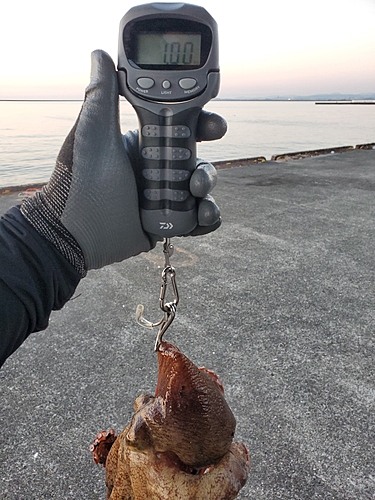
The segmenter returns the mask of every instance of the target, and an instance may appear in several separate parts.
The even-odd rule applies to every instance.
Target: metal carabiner
[[[164,334],[175,318],[176,310],[179,300],[179,296],[176,281],[176,276],[175,269],[170,264],[170,258],[173,253],[174,248],[168,237],[165,241],[163,250],[165,257],[165,266],[162,273],[162,282],[159,297],[159,305],[164,314],[162,319],[155,323],[150,322],[143,317],[144,306],[140,304],[137,307],[136,313],[137,321],[141,326],[152,328],[159,325],[159,330],[156,339],[154,349],[156,351],[158,350]],[[173,292],[173,299],[170,303],[165,301],[168,284],[168,279],[169,277]]]
[[[178,291],[175,277],[176,275],[175,270],[171,265],[165,267],[162,273],[162,283],[160,291],[159,302],[160,308],[165,312],[168,310],[167,305],[173,304],[177,306],[179,299]],[[174,297],[173,295],[173,301],[165,304],[165,298],[167,289],[168,281],[168,276],[170,277],[170,281],[172,285]]]
[[[174,320],[176,311],[176,305],[173,303],[167,303],[169,304],[165,304],[166,311],[164,317],[157,334],[156,341],[155,339],[154,351],[157,352],[160,346],[164,334]]]

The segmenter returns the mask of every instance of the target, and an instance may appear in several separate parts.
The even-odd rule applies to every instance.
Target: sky
[[[254,98],[338,93],[347,94],[375,93],[375,0],[233,0],[225,2],[220,0],[200,0],[199,4],[207,9],[219,24],[221,85],[220,98]],[[90,72],[90,53],[96,49],[104,49],[117,62],[118,29],[121,18],[133,6],[144,1],[132,2],[113,0],[102,2],[82,0],[67,0],[58,3],[44,0],[14,0],[3,4],[0,13],[0,99],[23,98],[83,98]]]

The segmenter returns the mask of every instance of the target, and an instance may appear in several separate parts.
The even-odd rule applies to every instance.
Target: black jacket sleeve
[[[52,310],[61,309],[66,302],[71,298],[80,280],[81,276],[65,258],[58,252],[56,248],[37,232],[23,217],[18,207],[14,207],[0,218],[0,366],[22,343],[31,333],[45,329],[48,325],[49,317]]]

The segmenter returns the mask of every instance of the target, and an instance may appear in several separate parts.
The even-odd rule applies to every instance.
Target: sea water
[[[270,160],[272,155],[290,152],[302,151],[375,142],[375,105],[317,105],[313,102],[239,101],[219,101],[215,100],[206,105],[207,110],[221,114],[228,121],[228,131],[223,139],[209,143],[200,143],[198,147],[199,156],[209,161],[225,160],[263,156]],[[82,103],[77,101],[51,102],[45,101],[7,102],[0,102],[0,187],[24,185],[47,182],[54,167],[56,157],[65,138],[78,116]],[[121,127],[123,132],[137,128],[138,124],[134,110],[126,101],[121,100],[120,107]]]

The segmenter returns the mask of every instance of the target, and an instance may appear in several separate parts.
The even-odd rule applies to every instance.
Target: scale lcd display
[[[169,66],[192,66],[199,67],[201,64],[201,34],[197,33],[175,32],[162,33],[158,32],[142,32],[137,34],[136,51],[136,58],[135,63],[141,67],[146,65]]]

